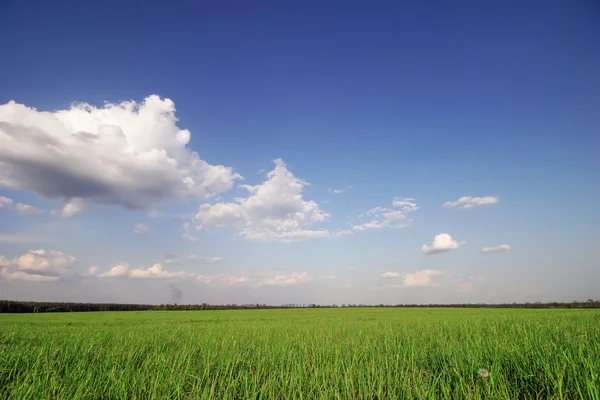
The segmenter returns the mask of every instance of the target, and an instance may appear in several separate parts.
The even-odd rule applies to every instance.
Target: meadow
[[[104,312],[29,314],[0,314],[0,399],[394,399],[600,399],[600,310],[440,309],[356,308],[352,309],[328,309]]]

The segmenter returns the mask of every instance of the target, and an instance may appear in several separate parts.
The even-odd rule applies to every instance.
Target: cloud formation
[[[510,246],[506,244],[501,244],[503,245],[488,247],[484,247],[482,250],[483,253],[494,253],[505,252],[511,250]]]
[[[413,199],[397,197],[392,200],[392,209],[383,207],[376,207],[369,210],[366,214],[370,220],[367,222],[352,227],[356,231],[364,231],[370,229],[393,228],[401,228],[407,226],[409,221],[408,218],[409,214],[419,209]]]
[[[435,237],[431,245],[423,245],[421,248],[422,252],[427,255],[432,254],[436,254],[451,251],[459,248],[459,247],[466,242],[462,242],[460,243],[453,239],[450,235],[446,233],[442,233],[435,236]]]
[[[178,128],[174,102],[152,94],[141,102],[127,101],[116,104],[108,103],[99,108],[85,103],[73,104],[69,109],[45,112],[12,101],[0,106],[0,176],[0,187],[31,191],[46,198],[64,200],[65,208],[56,214],[71,216],[86,203],[97,203],[123,206],[130,209],[143,209],[168,201],[186,198],[207,199],[232,187],[234,181],[243,178],[229,167],[208,164],[188,147],[191,135],[189,130]],[[79,204],[71,203],[76,198]]]
[[[38,214],[42,214],[45,212],[44,211],[40,209],[30,205],[22,203],[17,203],[16,206],[17,212],[20,214],[33,215]]]
[[[29,250],[25,253],[11,260],[7,260],[2,256],[0,256],[0,275],[3,279],[35,281],[56,281],[62,276],[70,273],[76,262],[76,258],[57,250],[40,250]]]
[[[330,214],[320,209],[316,202],[304,199],[302,193],[308,183],[295,177],[287,168],[285,164],[280,158],[275,161],[275,168],[266,175],[268,179],[261,184],[253,186],[245,185],[240,186],[248,191],[249,195],[229,203],[220,202],[212,205],[207,203],[202,205],[195,217],[197,228],[228,228],[236,230],[239,236],[251,241],[268,242],[266,241],[293,242],[314,238],[325,238],[333,236],[327,229],[313,230],[308,228],[314,224],[325,220]]]
[[[444,275],[443,271],[431,269],[424,269],[413,273],[405,274],[403,281],[405,287],[426,286],[439,286],[439,284],[433,281],[434,276]]]
[[[476,197],[466,196],[460,198],[456,201],[452,202],[445,202],[443,207],[448,208],[468,209],[473,208],[479,206],[495,204],[499,202],[499,198],[494,196],[482,197]]]
[[[5,196],[0,196],[0,209],[6,206],[6,205],[10,205],[13,204],[13,200],[11,198],[3,197]]]
[[[381,275],[381,278],[390,279],[398,278],[402,275],[396,272],[386,272]]]
[[[43,214],[44,211],[36,207],[23,203],[19,202],[15,204],[12,199],[4,196],[0,196],[0,209],[5,208],[12,208],[16,210],[20,214],[28,215]],[[14,203],[14,208],[13,206]]]

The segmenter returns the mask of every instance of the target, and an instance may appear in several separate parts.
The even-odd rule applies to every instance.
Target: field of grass
[[[364,309],[304,309],[288,310],[133,312],[39,314],[0,314],[0,399],[289,399],[494,399],[549,398],[600,399],[600,310],[436,309]],[[484,379],[477,372],[482,368],[490,372]]]

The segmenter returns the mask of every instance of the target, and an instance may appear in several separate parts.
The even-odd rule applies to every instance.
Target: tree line
[[[480,303],[476,304],[467,303],[461,304],[401,304],[391,305],[379,304],[375,305],[363,304],[332,304],[328,305],[308,304],[289,304],[277,305],[255,304],[235,304],[211,305],[206,303],[198,304],[162,304],[158,305],[138,304],[92,303],[54,302],[32,302],[0,300],[0,313],[36,313],[61,312],[121,311],[176,310],[198,311],[205,310],[231,310],[307,308],[353,308],[357,307],[398,308],[526,308],[533,309],[564,308],[568,309],[579,308],[600,308],[600,300],[590,299],[584,302],[575,301],[571,302],[555,302],[545,303],[539,302],[487,304]]]

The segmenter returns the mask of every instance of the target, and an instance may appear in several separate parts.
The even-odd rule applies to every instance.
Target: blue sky
[[[304,2],[295,5],[278,2],[240,2],[167,5],[155,1],[138,5],[110,2],[49,4],[20,2],[3,3],[0,15],[0,51],[5,61],[0,68],[0,197],[0,299],[149,302],[377,303],[583,300],[600,295],[593,282],[599,280],[598,234],[600,91],[599,7],[593,2],[432,2],[408,4],[393,2]],[[184,297],[173,298],[171,287],[181,288]],[[151,209],[163,214],[151,218]]]

